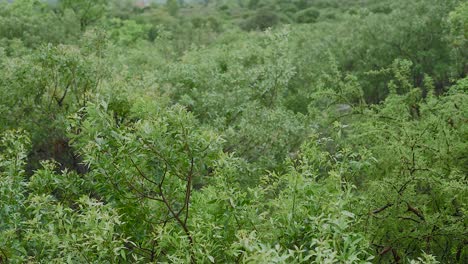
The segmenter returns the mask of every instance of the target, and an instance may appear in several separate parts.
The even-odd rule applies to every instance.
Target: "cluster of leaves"
[[[440,263],[468,263],[468,181],[468,122],[468,55],[468,4],[462,0],[373,1],[278,0],[198,1],[169,1],[165,4],[125,1],[63,0],[52,6],[38,0],[17,0],[12,3],[0,2],[0,172],[0,263]]]
[[[120,216],[115,208],[83,193],[89,184],[75,172],[64,171],[59,174],[55,172],[55,163],[48,161],[43,161],[43,167],[27,178],[25,171],[26,160],[30,141],[26,133],[21,131],[8,131],[3,133],[0,146],[2,150],[0,167],[1,185],[0,197],[2,201],[1,208],[1,228],[0,233],[1,261],[14,263],[35,262],[63,263],[70,262],[89,262],[89,257],[98,262],[110,261],[120,259],[125,249],[124,245],[125,239],[116,229],[121,223]]]

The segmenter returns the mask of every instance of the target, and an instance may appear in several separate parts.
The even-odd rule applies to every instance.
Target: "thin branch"
[[[376,209],[371,212],[373,214],[377,214],[383,211],[392,206],[393,206],[393,203],[389,203],[380,208]]]

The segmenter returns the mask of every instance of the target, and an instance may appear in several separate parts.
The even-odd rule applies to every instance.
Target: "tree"
[[[251,31],[252,30],[260,30],[262,31],[268,28],[272,27],[276,25],[280,22],[280,18],[278,14],[274,11],[266,8],[262,8],[257,10],[254,15],[242,22],[241,27],[245,30]]]
[[[179,5],[177,1],[178,0],[168,0],[166,3],[166,7],[168,11],[171,16],[176,16],[178,13],[179,9]]]
[[[468,8],[468,3],[465,2],[459,5],[455,10],[451,12],[449,16],[450,36],[451,44],[453,48],[453,56],[455,60],[457,65],[455,71],[456,76],[464,77],[468,72]]]
[[[67,9],[73,10],[73,11],[78,17],[80,22],[81,30],[83,31],[90,25],[96,22],[104,16],[107,6],[109,0],[61,0],[59,4],[60,8],[63,13]]]
[[[313,8],[310,8],[303,10],[296,13],[295,17],[297,22],[300,23],[312,23],[316,22],[320,15],[320,13],[317,9]]]

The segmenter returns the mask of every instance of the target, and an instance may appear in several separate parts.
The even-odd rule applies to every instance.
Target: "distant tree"
[[[270,27],[272,27],[276,25],[280,22],[280,18],[277,13],[271,10],[261,8],[254,15],[246,20],[241,26],[244,30],[264,30]]]
[[[85,30],[87,26],[99,20],[104,15],[108,1],[106,0],[62,0],[59,5],[61,10],[64,11],[67,9],[72,9],[78,17],[80,21],[81,30]]]
[[[297,0],[299,1],[295,1],[295,3],[298,9],[301,10],[308,8],[310,5],[309,1],[307,0]]]
[[[464,77],[468,72],[468,7],[468,3],[463,3],[450,13],[449,17],[450,37],[450,42],[453,49],[452,53],[457,65],[455,67],[455,74],[460,77]]]
[[[258,7],[260,0],[250,0],[248,4],[248,8],[251,9],[256,9]]]
[[[316,22],[320,15],[320,12],[314,8],[310,8],[303,10],[296,13],[296,21],[299,23],[312,23]]]
[[[57,16],[47,4],[39,0],[23,0],[10,3],[4,1],[0,1],[0,40],[4,41],[11,40],[15,40],[15,42],[21,43],[28,47],[40,46],[43,42],[58,43],[66,42],[67,38],[72,38],[80,34],[79,29],[78,18],[69,12],[66,16]]]
[[[166,2],[166,6],[168,11],[170,15],[175,16],[176,16],[179,10],[179,5],[177,1],[178,0],[169,0]]]

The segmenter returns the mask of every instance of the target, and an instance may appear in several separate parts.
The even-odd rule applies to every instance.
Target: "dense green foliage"
[[[161,1],[63,0],[52,4],[37,0],[0,1],[0,263],[468,263],[468,2],[461,0],[248,0]]]

